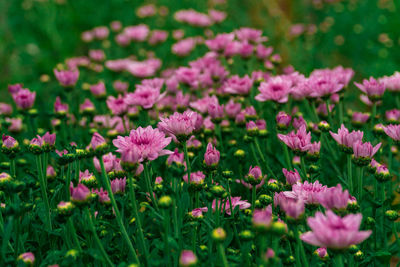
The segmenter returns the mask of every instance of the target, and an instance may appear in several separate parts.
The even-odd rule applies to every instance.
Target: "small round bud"
[[[271,196],[264,194],[263,194],[258,197],[260,198],[258,198],[261,203],[266,206],[267,205],[271,204],[273,202],[273,198]]]
[[[164,195],[159,198],[158,205],[161,207],[159,208],[168,209],[172,204],[172,198],[170,196]]]
[[[254,234],[249,230],[245,230],[239,233],[239,235],[240,239],[244,241],[249,241],[253,239],[254,238]]]
[[[271,228],[272,232],[273,232],[278,235],[282,235],[286,233],[287,233],[287,225],[283,222],[278,221],[273,223]]]
[[[234,156],[237,158],[244,158],[246,154],[244,150],[239,149],[235,151]]]
[[[357,252],[358,250],[359,252],[359,247],[356,245],[351,245],[349,248],[349,252],[353,254]]]
[[[35,257],[33,253],[31,252],[26,252],[18,256],[17,261],[20,263],[24,264],[26,266],[33,266],[35,262]]]
[[[375,222],[376,223],[374,218],[370,217],[367,217],[365,222],[367,226],[371,227],[375,226]]]
[[[320,121],[318,125],[318,129],[322,131],[320,132],[328,132],[330,129],[330,124],[328,122],[324,121]]]
[[[399,215],[397,211],[393,210],[387,210],[385,213],[386,218],[387,218],[391,221],[396,221],[399,217]]]
[[[365,256],[364,258],[364,253],[360,250],[358,251],[354,254],[354,257],[356,261],[360,261],[364,260]]]
[[[79,251],[75,249],[71,249],[67,251],[65,255],[65,258],[71,258],[76,260],[77,259],[79,255]]]
[[[192,267],[197,265],[197,258],[195,254],[192,251],[188,250],[183,250],[181,253],[179,261],[179,266],[184,267]]]
[[[212,232],[212,237],[214,241],[219,242],[223,242],[226,238],[226,233],[224,229],[220,227],[215,229]]]
[[[226,170],[222,172],[223,177],[227,178],[232,177],[233,173],[233,172],[229,170]]]
[[[221,186],[219,185],[215,185],[210,188],[210,192],[214,195],[214,197],[218,198],[223,197],[221,196],[225,193],[225,189]]]

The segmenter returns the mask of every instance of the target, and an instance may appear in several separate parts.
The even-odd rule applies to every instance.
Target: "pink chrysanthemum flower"
[[[12,95],[13,99],[17,107],[18,108],[24,110],[30,109],[33,105],[35,101],[36,96],[36,92],[32,92],[28,89],[21,89],[17,92],[13,94]]]
[[[325,216],[322,212],[317,212],[315,216],[307,219],[307,222],[312,231],[302,234],[300,238],[305,242],[312,245],[334,249],[345,249],[353,245],[361,243],[371,235],[372,231],[359,231],[362,218],[362,214],[351,214],[344,217],[343,218],[338,216],[328,209]]]
[[[158,128],[163,132],[173,138],[175,142],[186,141],[189,136],[191,135],[195,128],[197,119],[197,113],[189,110],[188,110],[183,113],[176,112],[172,115],[167,118],[160,118],[160,122],[158,124]]]
[[[67,87],[73,87],[76,83],[79,77],[79,73],[78,69],[70,70],[60,70],[54,69],[54,74],[56,78],[62,86]]]
[[[338,133],[334,133],[330,131],[330,134],[341,147],[346,150],[352,151],[353,144],[359,141],[362,141],[363,136],[363,132],[361,131],[355,131],[349,132],[349,131],[342,123],[341,128],[338,129]]]
[[[283,76],[276,76],[278,77],[274,77],[270,78],[267,82],[262,82],[259,87],[260,94],[259,94],[254,98],[258,101],[263,102],[270,100],[280,103],[284,103],[288,101],[288,97],[292,86],[292,81]]]
[[[160,156],[170,154],[173,152],[164,149],[171,141],[171,137],[165,137],[165,134],[158,130],[159,129],[154,129],[150,126],[145,128],[139,127],[135,130],[131,130],[130,135],[125,137],[120,136],[116,139],[113,140],[113,144],[118,148],[117,152],[121,153],[121,157],[124,158],[124,154],[129,153],[132,151],[137,154],[138,162],[141,162],[150,160],[150,161],[154,160]]]
[[[311,143],[311,132],[307,133],[306,128],[303,124],[297,132],[293,131],[286,135],[280,134],[278,134],[278,138],[294,151],[294,152],[301,153],[308,151],[309,147]]]
[[[398,142],[399,140],[400,142],[400,125],[393,125],[391,124],[385,127],[384,126],[384,131],[389,137]]]
[[[385,91],[385,85],[382,83],[376,80],[372,77],[371,76],[369,80],[364,79],[362,84],[358,83],[354,83],[363,93],[367,94],[368,98],[372,101],[375,101],[381,98]]]

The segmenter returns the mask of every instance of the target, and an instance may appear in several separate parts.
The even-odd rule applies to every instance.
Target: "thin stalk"
[[[303,263],[298,266],[300,266],[309,267],[308,260],[306,256],[303,244],[300,238],[299,233],[297,226],[294,226],[294,233],[297,244],[296,249],[296,258],[298,257],[300,258],[295,262],[301,261]]]
[[[139,264],[140,263],[134,248],[129,237],[124,225],[123,222],[121,215],[112,191],[110,182],[104,167],[103,157],[100,157],[100,163],[102,172],[103,182],[105,186],[111,201],[112,207],[113,207],[117,222],[119,226],[122,235],[127,245],[130,252],[129,257],[134,259],[135,262]]]
[[[256,193],[256,187],[254,184],[252,187],[252,201],[251,206],[252,204],[252,209],[254,212],[255,207]]]
[[[225,250],[222,243],[219,243],[218,246],[218,252],[222,261],[222,266],[227,267],[229,266],[225,253]]]
[[[360,203],[361,203],[363,195],[363,167],[358,167],[358,191],[359,199]]]
[[[385,227],[384,229],[385,211],[384,203],[385,197],[385,185],[384,183],[380,183],[379,185],[380,189],[379,191],[380,201],[382,203],[381,208],[382,213],[380,217],[380,226],[382,233],[382,239],[383,241],[382,248],[386,248],[386,243],[387,241]]]
[[[150,198],[157,211],[158,211],[158,204],[155,199],[154,196],[152,186],[151,178],[150,177],[148,164],[149,164],[148,162],[144,164],[144,168],[145,180],[148,193],[149,191],[150,197]]]
[[[114,266],[114,265],[108,256],[108,255],[103,246],[96,232],[95,226],[94,226],[90,212],[88,208],[88,207],[85,208],[85,212],[88,222],[88,224],[94,238],[95,242],[101,253],[103,257],[103,259],[108,266]]]
[[[46,224],[47,230],[50,231],[52,230],[52,227],[50,213],[50,208],[44,179],[43,172],[40,155],[37,155],[36,158],[36,163],[39,176],[38,178],[39,180],[41,192],[45,208],[45,212]]]
[[[79,252],[81,253],[82,251],[78,237],[76,233],[76,230],[74,226],[71,218],[69,218],[67,222],[67,224],[69,235],[73,234],[72,235],[73,241],[74,242],[76,247],[77,247]]]
[[[189,185],[191,180],[191,178],[190,180],[191,176],[191,168],[190,161],[188,156],[187,145],[186,141],[184,141],[183,144],[184,151],[184,155],[187,167],[188,183]]]
[[[141,219],[138,212],[136,200],[135,192],[133,188],[133,179],[131,174],[130,173],[128,177],[129,187],[129,193],[130,199],[133,209],[133,213],[136,220],[137,228],[137,233],[139,236],[139,240],[141,244],[145,258],[145,262],[147,266],[149,257],[148,253],[143,232]]]
[[[170,221],[169,220],[169,211],[167,208],[164,212],[164,245],[165,259],[165,263],[167,266],[171,266],[170,255],[170,249],[168,240],[169,226]]]
[[[66,179],[65,190],[67,200],[71,199],[70,198],[70,189],[69,189],[71,181],[71,163],[68,163]]]
[[[291,161],[289,155],[288,147],[284,144],[282,144],[284,151],[285,158],[287,165],[286,167],[289,169],[292,169],[292,166]]]
[[[304,158],[304,156],[302,156],[300,157],[301,167],[302,171],[304,175],[304,179],[307,179],[307,174]]]
[[[371,129],[372,129],[374,125],[374,121],[376,116],[377,108],[377,104],[378,103],[374,102],[372,108],[372,113],[370,125]]]
[[[16,178],[16,169],[15,158],[10,158],[10,173],[13,178]]]
[[[352,169],[352,165],[351,154],[348,154],[347,157],[347,169],[349,190],[352,195],[354,193],[353,184]]]
[[[343,101],[339,101],[339,120],[341,126],[343,123]]]
[[[343,254],[339,252],[339,253],[336,254],[334,262],[335,262],[336,267],[344,267],[343,259],[342,255]]]
[[[327,113],[328,113],[328,121],[332,128],[333,124],[332,115],[329,107],[330,105],[330,101],[328,97],[325,101]]]
[[[270,167],[267,161],[266,161],[264,156],[261,150],[257,136],[256,138],[254,138],[255,145],[259,155],[260,155],[262,162],[265,164],[266,168],[272,177],[276,177],[274,173]]]

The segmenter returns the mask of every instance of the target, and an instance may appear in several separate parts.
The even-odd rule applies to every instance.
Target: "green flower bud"
[[[158,204],[160,208],[164,209],[168,209],[172,204],[172,198],[170,196],[164,195],[159,198]]]
[[[215,229],[212,232],[212,237],[214,241],[219,242],[223,242],[226,238],[226,233],[224,229],[220,227]]]

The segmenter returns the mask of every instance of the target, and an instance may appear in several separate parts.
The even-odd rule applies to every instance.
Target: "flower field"
[[[26,0],[0,3],[0,28],[5,34],[0,43],[0,58],[5,68],[0,74],[0,126],[2,138],[0,150],[0,266],[303,266],[400,266],[399,216],[400,198],[399,172],[400,162],[400,29],[399,4],[391,0],[363,1],[356,0],[264,1],[215,0],[201,1],[145,1],[113,0],[100,4],[95,1],[49,0]],[[365,14],[376,20],[365,19]]]

